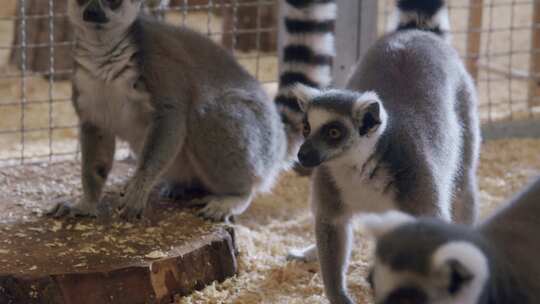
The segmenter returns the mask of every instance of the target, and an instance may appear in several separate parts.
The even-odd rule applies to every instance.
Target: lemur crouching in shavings
[[[396,211],[381,215],[367,215],[363,221],[366,231],[377,238],[374,266],[368,279],[373,287],[376,303],[386,304],[403,303],[428,304],[524,304],[537,303],[540,298],[540,264],[538,260],[540,243],[540,177],[532,184],[492,216],[475,227],[453,224],[431,218],[415,218]]]
[[[398,16],[394,31],[378,40],[355,69],[345,90],[320,90],[298,85],[295,91],[305,115],[304,134],[306,138],[297,157],[303,166],[316,168],[312,177],[312,206],[315,219],[316,246],[290,252],[290,258],[309,260],[318,257],[326,294],[331,303],[353,303],[347,291],[345,278],[351,245],[351,221],[354,215],[364,212],[382,212],[395,209],[414,215],[427,215],[465,223],[473,223],[477,213],[477,191],[476,176],[480,139],[476,103],[476,94],[473,82],[456,52],[447,41],[448,18],[444,1],[397,0]]]
[[[150,192],[161,179],[166,183],[161,192],[166,198],[181,198],[193,192],[207,194],[196,203],[206,203],[200,213],[203,217],[215,220],[228,220],[231,216],[242,213],[248,206],[256,193],[269,190],[281,170],[286,169],[295,158],[301,141],[301,117],[289,116],[285,109],[280,113],[256,80],[237,63],[232,56],[205,36],[185,28],[172,26],[140,15],[143,0],[68,0],[68,12],[77,40],[74,52],[75,68],[73,83],[73,102],[80,121],[80,138],[82,157],[82,198],[76,202],[67,202],[56,205],[49,214],[55,216],[95,216],[105,182],[112,166],[116,137],[126,140],[137,157],[137,166],[121,201],[121,217],[128,219],[139,218],[146,209]]]

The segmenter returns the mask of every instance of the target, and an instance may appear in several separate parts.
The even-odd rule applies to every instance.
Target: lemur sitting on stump
[[[137,168],[127,187],[120,204],[122,218],[138,219],[146,209],[151,189],[160,182],[164,183],[161,193],[165,198],[184,198],[191,193],[202,193],[203,197],[194,202],[206,204],[199,213],[203,217],[218,221],[225,220],[243,212],[257,193],[270,190],[280,172],[292,165],[302,140],[302,115],[290,110],[283,92],[273,104],[258,82],[235,61],[234,57],[207,37],[183,27],[172,26],[141,14],[143,0],[68,0],[68,15],[76,35],[76,45],[74,49],[75,69],[73,83],[73,103],[80,121],[80,140],[82,156],[82,198],[76,202],[61,202],[48,213],[54,216],[96,216],[103,188],[112,167],[116,137],[127,141],[137,158]],[[314,62],[320,67],[314,81],[329,79],[329,63],[334,53],[322,51],[323,62]],[[289,66],[282,76],[280,92],[288,91],[295,74],[291,71],[304,71],[304,65]]]

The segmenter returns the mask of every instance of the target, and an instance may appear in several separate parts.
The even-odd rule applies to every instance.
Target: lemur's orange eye
[[[328,132],[328,136],[332,139],[337,139],[341,137],[341,131],[339,129],[335,128],[330,128]]]

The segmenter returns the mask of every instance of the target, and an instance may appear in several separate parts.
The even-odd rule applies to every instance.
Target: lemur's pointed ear
[[[355,102],[354,111],[354,115],[359,123],[359,135],[364,136],[375,131],[382,124],[386,114],[383,107],[381,102],[378,96],[375,92],[364,92]]]
[[[362,215],[359,219],[360,224],[367,234],[377,239],[381,237],[381,236],[402,225],[414,222],[417,220],[412,216],[398,211],[388,211],[382,214],[376,214],[374,213]]]
[[[298,83],[293,86],[293,87],[291,91],[294,97],[296,97],[298,101],[298,104],[300,108],[303,112],[305,112],[309,103],[317,96],[321,95],[322,93],[319,89],[304,85],[305,84]]]

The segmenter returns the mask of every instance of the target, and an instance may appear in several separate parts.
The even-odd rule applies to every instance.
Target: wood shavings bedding
[[[236,230],[237,243],[240,254],[238,258],[239,274],[221,283],[216,283],[187,297],[176,297],[174,304],[203,303],[326,303],[317,263],[287,262],[285,256],[290,248],[306,246],[314,241],[312,222],[307,199],[309,190],[308,179],[289,173],[282,176],[273,194],[258,197],[248,211],[237,219]],[[39,239],[67,231],[66,238],[54,238],[47,241],[43,252],[56,253],[62,263],[71,258],[70,263],[75,270],[99,266],[96,260],[82,259],[82,256],[121,258],[153,259],[163,256],[163,243],[180,242],[191,237],[190,227],[171,226],[172,221],[185,223],[187,219],[197,222],[197,227],[207,225],[192,215],[181,212],[172,213],[170,218],[148,227],[113,221],[105,233],[104,227],[86,220],[62,222],[51,219],[46,220],[39,225],[30,225],[28,229],[18,229],[11,224],[21,219],[30,221],[46,207],[49,198],[79,195],[80,183],[78,175],[78,164],[70,162],[54,165],[54,174],[49,165],[0,168],[0,199],[9,197],[13,204],[0,205],[1,239],[6,245],[0,252],[0,260],[4,268],[9,267],[13,259],[7,257],[16,253],[8,248],[21,239]],[[532,176],[540,174],[540,140],[503,140],[485,143],[482,150],[479,182],[482,216],[486,216],[508,197],[520,189]],[[349,288],[359,303],[371,303],[369,287],[365,280],[373,244],[357,231],[348,276]],[[127,164],[117,163],[114,169],[121,171],[111,175],[109,192],[119,191],[115,185],[122,185],[131,169]],[[24,255],[19,258],[20,271],[40,272],[51,266],[26,259]],[[74,236],[84,239],[95,239],[106,245],[108,252],[102,252],[103,246],[94,246],[95,242],[74,242]],[[125,234],[133,237],[125,239]]]
[[[286,262],[285,256],[289,248],[304,246],[314,241],[310,213],[307,200],[308,192],[308,179],[296,177],[292,172],[283,176],[273,195],[260,196],[244,215],[239,217],[236,225],[237,239],[240,255],[238,260],[240,271],[239,275],[220,284],[216,283],[188,297],[177,298],[175,304],[208,303],[328,303],[323,294],[323,287],[317,263]],[[486,142],[483,146],[479,171],[481,214],[484,217],[527,183],[530,178],[540,173],[540,140],[513,139]],[[371,303],[369,287],[365,279],[370,262],[369,256],[374,245],[357,231],[348,276],[349,289],[359,303]]]

